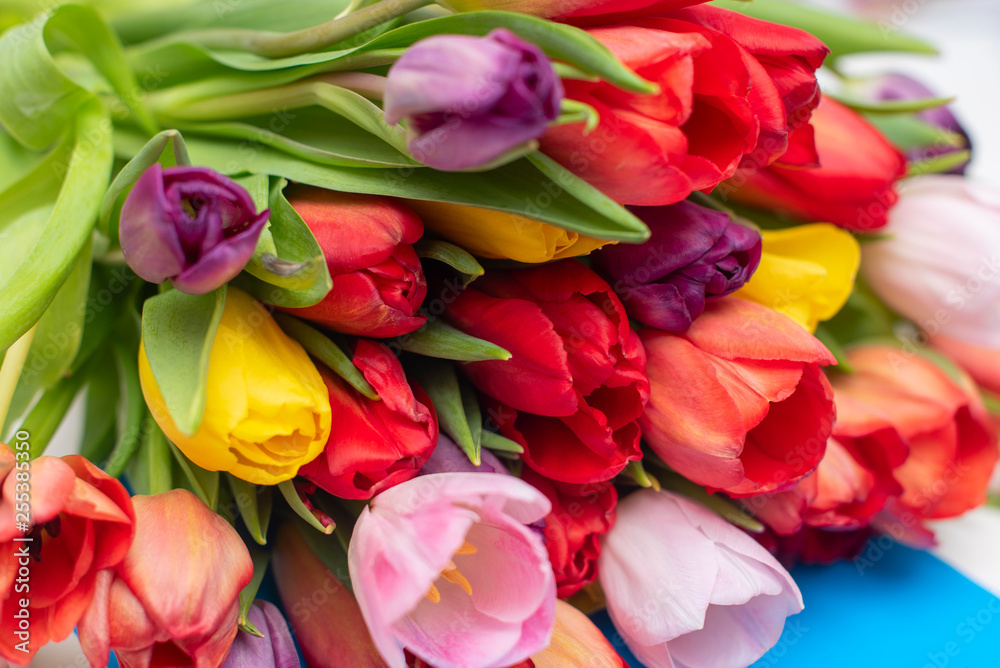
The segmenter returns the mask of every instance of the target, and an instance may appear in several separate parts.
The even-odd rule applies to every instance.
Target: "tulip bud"
[[[423,40],[408,48],[389,71],[384,95],[385,121],[395,124],[406,118],[410,137],[407,147],[418,160],[437,169],[453,171],[483,166],[513,149],[541,136],[550,122],[558,118],[563,91],[561,82],[544,52],[532,43],[526,42],[505,29],[498,29],[483,37],[456,35],[438,35]]]
[[[908,159],[915,162],[968,149],[971,144],[967,133],[947,105],[943,105],[915,113],[917,118],[943,131],[939,142],[913,148],[908,151]],[[866,84],[868,96],[877,101],[906,101],[933,98],[935,93],[921,82],[909,76],[897,73],[882,75]],[[964,144],[957,146],[947,140],[947,133],[952,133],[964,139]],[[950,174],[964,174],[968,165],[968,160],[949,171]]]
[[[917,176],[904,182],[899,203],[890,213],[887,237],[865,245],[861,271],[875,293],[890,307],[911,320],[931,337],[943,336],[983,348],[1000,349],[1000,257],[1000,192],[968,181],[958,176]]]
[[[386,668],[372,640],[355,598],[341,580],[347,578],[346,572],[339,577],[331,572],[311,549],[294,525],[286,523],[281,527],[275,544],[272,567],[279,593],[307,665],[311,668]]]
[[[129,267],[144,280],[159,284],[169,279],[177,289],[190,294],[207,294],[235,277],[252,257],[260,234],[269,216],[268,209],[258,214],[249,193],[229,178],[207,168],[179,166],[164,169],[157,163],[148,168],[138,180],[121,208],[119,235],[122,250]]]
[[[340,378],[326,371],[322,374],[330,395],[333,428],[325,449],[319,457],[301,468],[300,474],[328,492],[342,498],[366,499],[381,491],[414,477],[430,455],[437,441],[438,425],[431,401],[421,387],[408,383],[401,364],[389,348],[379,343],[363,339],[357,342],[353,361],[380,396],[378,401],[366,398]]]
[[[323,252],[333,283],[332,289],[319,304],[304,308],[284,309],[288,312],[344,333],[375,338],[393,337],[409,333],[421,327],[427,319],[417,312],[426,295],[426,283],[419,259],[411,245],[423,235],[423,224],[413,211],[399,201],[383,197],[345,193],[309,187],[295,187],[287,191],[289,202],[314,234]]]
[[[266,601],[258,600],[250,609],[248,616],[250,623],[263,635],[262,639],[246,633],[239,633],[222,668],[300,668],[297,652],[286,621],[274,605]]]
[[[810,222],[829,222],[850,230],[869,231],[885,226],[889,210],[896,203],[895,183],[905,175],[906,159],[884,136],[856,112],[824,95],[810,121],[815,131],[815,145],[820,167],[802,169],[774,165],[757,171],[742,169],[718,190],[723,196],[748,205],[773,210]],[[789,151],[801,149],[792,137]]]
[[[819,322],[830,319],[841,309],[852,292],[861,254],[857,240],[847,231],[828,224],[807,224],[779,230],[766,230],[762,232],[763,246],[760,263],[754,275],[738,293],[738,297],[755,301],[787,315],[804,326],[811,332],[815,331]]]
[[[186,666],[206,668],[222,665],[237,633],[238,595],[253,577],[253,563],[236,530],[189,491],[179,489],[157,495],[133,497],[136,517],[136,535],[121,565],[98,573],[95,597],[77,626],[83,651],[92,666],[106,666],[112,649],[123,668]]]
[[[684,332],[703,311],[706,299],[724,296],[742,287],[756,269],[761,257],[761,237],[754,229],[730,221],[729,215],[686,202],[660,207],[630,207],[632,211],[650,227],[652,237],[642,245],[622,244],[607,247],[593,255],[593,264],[608,280],[620,297],[629,315],[640,322],[666,331]]]
[[[287,336],[261,304],[242,291],[230,287],[209,359],[204,417],[198,430],[192,435],[184,434],[171,419],[142,345],[139,352],[139,371],[142,390],[153,417],[166,435],[190,460],[204,469],[226,471],[252,483],[272,485],[294,477],[302,465],[314,459],[322,452],[330,433],[331,419],[329,396],[320,374],[302,346]]]

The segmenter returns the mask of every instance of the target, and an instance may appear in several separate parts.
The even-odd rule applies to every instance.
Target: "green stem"
[[[5,354],[0,372],[0,437],[2,437],[3,428],[15,391],[22,370],[32,343],[37,327],[37,323],[13,343]]]
[[[208,48],[230,49],[250,52],[267,58],[283,58],[321,50],[366,31],[376,26],[430,4],[434,0],[383,0],[341,18],[337,18],[322,24],[290,33],[276,33],[243,29],[218,29],[198,31],[175,36]]]

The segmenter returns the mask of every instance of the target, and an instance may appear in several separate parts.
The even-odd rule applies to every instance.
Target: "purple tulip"
[[[253,254],[259,236],[269,216],[268,209],[258,214],[249,192],[230,179],[207,168],[178,166],[165,169],[155,163],[141,175],[121,209],[119,235],[126,262],[138,276],[147,281],[159,284],[169,279],[178,290],[190,294],[206,294],[238,275]]]
[[[243,632],[238,633],[227,658],[221,668],[300,668],[300,662],[287,623],[275,606],[269,602],[258,600],[251,606],[248,617],[250,622],[265,636],[261,639]]]
[[[437,169],[453,171],[485,165],[512,149],[543,134],[549,123],[559,116],[563,87],[550,61],[536,45],[524,41],[506,29],[498,29],[483,37],[456,35],[438,35],[423,40],[410,47],[389,71],[384,94],[385,118],[392,125],[406,118],[410,135],[408,148],[418,160]]]
[[[482,448],[480,455],[481,463],[478,467],[471,463],[467,455],[452,440],[442,433],[438,437],[437,443],[430,457],[420,470],[419,475],[425,475],[437,473],[471,472],[494,473],[509,475],[509,471],[492,452]]]
[[[971,148],[970,138],[948,106],[944,105],[916,113],[919,119],[929,124],[950,132],[956,133],[964,138],[965,145],[957,148],[944,140],[928,145],[915,148],[908,151],[906,156],[912,161],[921,161],[937,156]],[[878,101],[911,100],[930,98],[935,96],[934,92],[919,81],[903,74],[893,73],[878,78],[872,83],[874,99]],[[954,174],[964,174],[968,161],[947,172]]]
[[[604,275],[621,298],[629,315],[643,323],[669,332],[684,332],[703,311],[706,299],[728,295],[743,286],[757,268],[761,256],[762,244],[759,232],[734,222],[726,214],[683,201],[669,206],[655,207],[629,207],[651,230],[651,238],[642,245],[620,244],[606,247],[592,256],[594,268]]]

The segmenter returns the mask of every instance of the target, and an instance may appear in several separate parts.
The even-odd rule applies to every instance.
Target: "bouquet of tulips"
[[[0,477],[2,481],[0,657],[19,666],[75,630],[89,664],[125,666],[406,668],[607,667],[627,665],[587,615],[605,607],[627,648],[648,668],[746,667],[764,655],[804,602],[787,566],[852,558],[864,570],[866,541],[880,533],[912,546],[934,543],[926,521],[958,515],[983,503],[998,454],[996,419],[1000,386],[1000,195],[964,180],[969,140],[941,98],[906,76],[854,80],[838,74],[837,58],[866,51],[929,52],[930,46],[896,32],[777,0],[703,4],[696,0],[164,0],[60,3],[0,2]],[[43,454],[66,415],[81,414],[79,454]],[[825,60],[829,85],[816,84]]]

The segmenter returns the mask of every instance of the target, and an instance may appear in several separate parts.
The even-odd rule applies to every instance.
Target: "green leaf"
[[[101,197],[107,186],[112,160],[112,141],[106,125],[109,119],[97,103],[84,106],[76,119],[76,142],[69,163],[66,177],[55,204],[36,243],[23,260],[21,267],[0,289],[0,349],[5,349],[39,320],[60,287],[73,270],[76,260],[90,237],[98,211]]]
[[[331,534],[336,528],[332,525],[324,527],[303,503],[291,480],[287,480],[278,484],[278,487],[286,501],[292,510],[309,525],[318,531],[327,535]]]
[[[481,464],[480,443],[474,436],[469,420],[470,411],[474,416],[478,411],[478,403],[474,412],[466,406],[454,365],[445,363],[429,363],[414,363],[410,369],[413,375],[431,399],[438,418],[440,428],[452,438],[475,466]],[[481,431],[481,418],[477,428]],[[473,394],[472,401],[476,401]]]
[[[255,634],[256,629],[249,623],[248,616],[251,606],[256,598],[258,592],[269,565],[271,555],[270,551],[263,550],[252,544],[247,544],[247,548],[250,554],[253,565],[253,575],[251,580],[240,593],[239,602],[238,624],[242,630],[258,637],[264,637],[259,631]]]
[[[168,413],[181,432],[188,435],[196,433],[201,423],[206,403],[206,387],[210,355],[226,300],[226,285],[210,294],[193,296],[173,289],[146,300],[142,314],[142,340],[150,368],[162,395]]]
[[[946,173],[968,162],[971,158],[971,151],[967,150],[962,150],[937,155],[922,161],[910,163],[907,170],[907,176],[911,177],[928,174],[935,174]]]
[[[172,443],[168,442],[175,458],[186,477],[190,490],[198,496],[212,510],[216,509],[219,497],[220,475],[218,471],[206,471],[192,462]]]
[[[490,342],[468,335],[436,318],[430,318],[421,328],[409,334],[401,336],[394,340],[393,344],[406,351],[430,357],[460,361],[508,360],[512,356],[508,351]]]
[[[112,345],[120,384],[118,419],[118,438],[104,468],[106,474],[117,478],[121,475],[138,449],[143,433],[143,427],[148,415],[147,407],[141,390],[136,355],[134,350],[126,348],[119,340]]]
[[[117,408],[120,398],[119,379],[111,349],[101,350],[100,356],[95,358],[95,366],[101,372],[89,375],[84,416],[83,438],[80,451],[89,461],[102,462],[107,459],[117,439]]]
[[[147,416],[142,428],[143,436],[137,452],[127,467],[127,476],[133,494],[153,495],[166,492],[174,488],[172,477],[172,466],[173,460],[167,438],[151,418]]]
[[[259,545],[265,545],[267,532],[271,514],[272,504],[270,487],[258,486],[229,474],[225,474],[241,517],[251,536]]]
[[[273,316],[284,332],[300,343],[307,352],[325,365],[363,395],[372,400],[380,400],[379,395],[345,353],[326,335],[295,317],[276,311]]]
[[[875,115],[882,114],[914,113],[946,105],[954,101],[955,97],[936,97],[908,100],[897,100],[877,101],[867,100],[846,95],[826,93],[832,98],[857,111]]]
[[[905,151],[926,147],[941,147],[964,148],[968,146],[966,139],[961,134],[933,125],[910,113],[900,114],[864,114],[865,118],[873,125],[895,145]]]
[[[560,115],[552,125],[560,125],[574,123],[585,123],[584,132],[589,133],[596,129],[600,121],[600,115],[594,107],[585,103],[567,98],[561,101],[561,110]]]
[[[466,378],[459,378],[460,395],[465,415],[466,422],[469,427],[472,438],[473,450],[476,454],[477,460],[481,461],[481,453],[483,428],[482,423],[482,414],[477,394],[470,382]]]
[[[262,256],[259,266],[252,264],[234,280],[234,284],[243,289],[262,301],[278,306],[292,308],[311,306],[322,300],[332,288],[332,281],[323,251],[313,233],[289,203],[282,192],[287,182],[283,179],[276,179],[272,186],[270,194],[270,219],[269,232],[274,243],[276,256]]]
[[[30,433],[29,446],[30,459],[34,459],[42,455],[65,416],[81,388],[85,378],[82,372],[63,379],[43,394],[22,423],[19,429]]]
[[[195,44],[160,43],[139,49],[133,56],[133,66],[139,71],[169,61],[187,78],[205,76],[207,72],[222,72],[212,67],[213,63],[235,70],[250,71],[267,71],[301,68],[295,79],[321,72],[348,69],[363,69],[360,63],[352,62],[352,58],[382,52],[397,52],[420,40],[436,34],[461,34],[483,36],[498,28],[505,28],[542,48],[551,58],[568,63],[587,74],[597,76],[625,90],[642,93],[656,92],[656,86],[640,77],[614,57],[609,50],[587,32],[578,28],[522,14],[499,11],[478,11],[431,19],[397,27],[355,48],[314,52],[290,57],[268,58],[247,52],[203,47]],[[187,39],[186,35],[178,35],[172,38],[179,42]]]
[[[705,488],[692,482],[673,472],[667,472],[660,476],[664,487],[679,493],[700,503],[718,514],[733,524],[754,533],[762,533],[765,529],[764,525],[749,515],[733,502],[717,493],[709,494]]]
[[[160,132],[150,139],[118,173],[106,192],[100,208],[98,229],[107,236],[111,225],[116,206],[121,195],[132,187],[143,173],[151,166],[161,160],[165,150],[169,144],[173,144],[173,153],[179,164],[189,164],[183,138],[177,130],[170,129]]]
[[[50,207],[57,197],[68,160],[71,154],[72,144],[69,137],[58,144],[33,166],[11,175],[13,181],[0,195],[0,229],[4,228],[28,213],[41,207]],[[3,171],[9,169],[13,172],[14,167],[10,166]]]
[[[596,238],[637,243],[649,238],[649,230],[639,219],[592,187],[544,157],[536,157],[536,162],[555,177],[549,177],[529,160],[520,160],[487,173],[464,172],[448,173],[425,168],[367,169],[321,165],[305,162],[264,146],[255,147],[249,152],[238,143],[215,139],[188,137],[188,144],[195,161],[227,174],[262,173],[280,176],[289,180],[334,190],[456,203],[518,214]],[[136,134],[120,129],[114,134],[119,150],[128,151],[137,148]],[[547,206],[535,204],[544,200]]]
[[[482,446],[490,450],[509,453],[521,454],[525,451],[522,446],[516,442],[493,432],[483,430],[481,434],[481,440]]]
[[[133,112],[140,125],[150,132],[155,125],[138,102],[142,96],[116,36],[92,9],[78,5],[62,5],[54,9],[43,19],[26,22],[0,35],[0,62],[4,63],[4,72],[0,79],[0,121],[14,137],[30,148],[45,149],[62,136],[84,104],[95,100],[94,93],[86,89],[64,73],[54,58],[49,42],[64,46],[70,45],[89,59],[117,93],[122,110]]]
[[[414,249],[419,257],[440,261],[464,275],[462,285],[466,286],[484,273],[484,269],[472,255],[457,245],[442,240],[428,239],[421,239],[414,245]]]
[[[750,2],[727,0],[716,0],[711,4],[767,21],[792,26],[813,34],[830,48],[832,57],[837,58],[850,54],[880,51],[937,54],[936,49],[924,41],[902,33],[897,25],[883,19],[877,24],[810,7],[785,0],[754,0]]]

